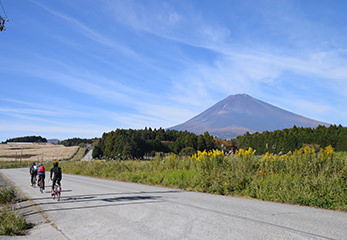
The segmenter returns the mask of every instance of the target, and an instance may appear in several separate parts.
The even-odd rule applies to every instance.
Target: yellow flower
[[[264,161],[268,159],[270,155],[270,153],[269,152],[265,152],[267,153],[263,156],[262,160]]]

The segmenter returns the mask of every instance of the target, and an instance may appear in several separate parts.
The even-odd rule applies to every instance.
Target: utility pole
[[[22,156],[23,148],[21,145],[21,152],[20,163],[21,165],[22,160]]]

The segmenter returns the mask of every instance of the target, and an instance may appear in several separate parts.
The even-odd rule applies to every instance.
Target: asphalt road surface
[[[23,196],[28,199],[19,204],[18,208],[29,220],[40,222],[30,232],[27,236],[14,238],[19,239],[151,239],[167,240],[172,239],[208,239],[334,239],[347,239],[347,213],[290,205],[273,203],[247,199],[242,199],[152,186],[64,174],[62,184],[62,198],[60,202],[53,200],[50,196],[51,183],[47,182],[47,189],[43,194],[36,188],[30,187],[28,169],[9,169],[0,171],[4,177],[12,182]]]
[[[92,155],[93,149],[92,149],[90,150],[89,150],[87,154],[82,158],[82,161],[89,161],[93,159]]]

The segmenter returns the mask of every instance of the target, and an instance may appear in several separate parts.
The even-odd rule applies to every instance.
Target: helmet
[[[38,166],[42,166],[42,163],[39,163]]]
[[[54,167],[58,167],[58,162],[54,162],[53,165]]]
[[[35,164],[36,163],[32,162],[31,166],[34,166]]]

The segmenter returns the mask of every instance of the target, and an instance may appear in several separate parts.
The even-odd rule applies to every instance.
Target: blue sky
[[[140,129],[145,127],[168,128],[188,120],[229,95],[243,93],[295,113],[320,121],[347,126],[347,1],[310,0],[236,1],[171,0],[167,1],[141,0],[77,0],[71,1],[21,0],[2,0],[9,20],[6,24],[7,31],[0,32],[0,141],[15,137],[37,135],[48,138],[57,138],[61,140],[74,137],[91,138],[118,128]]]

